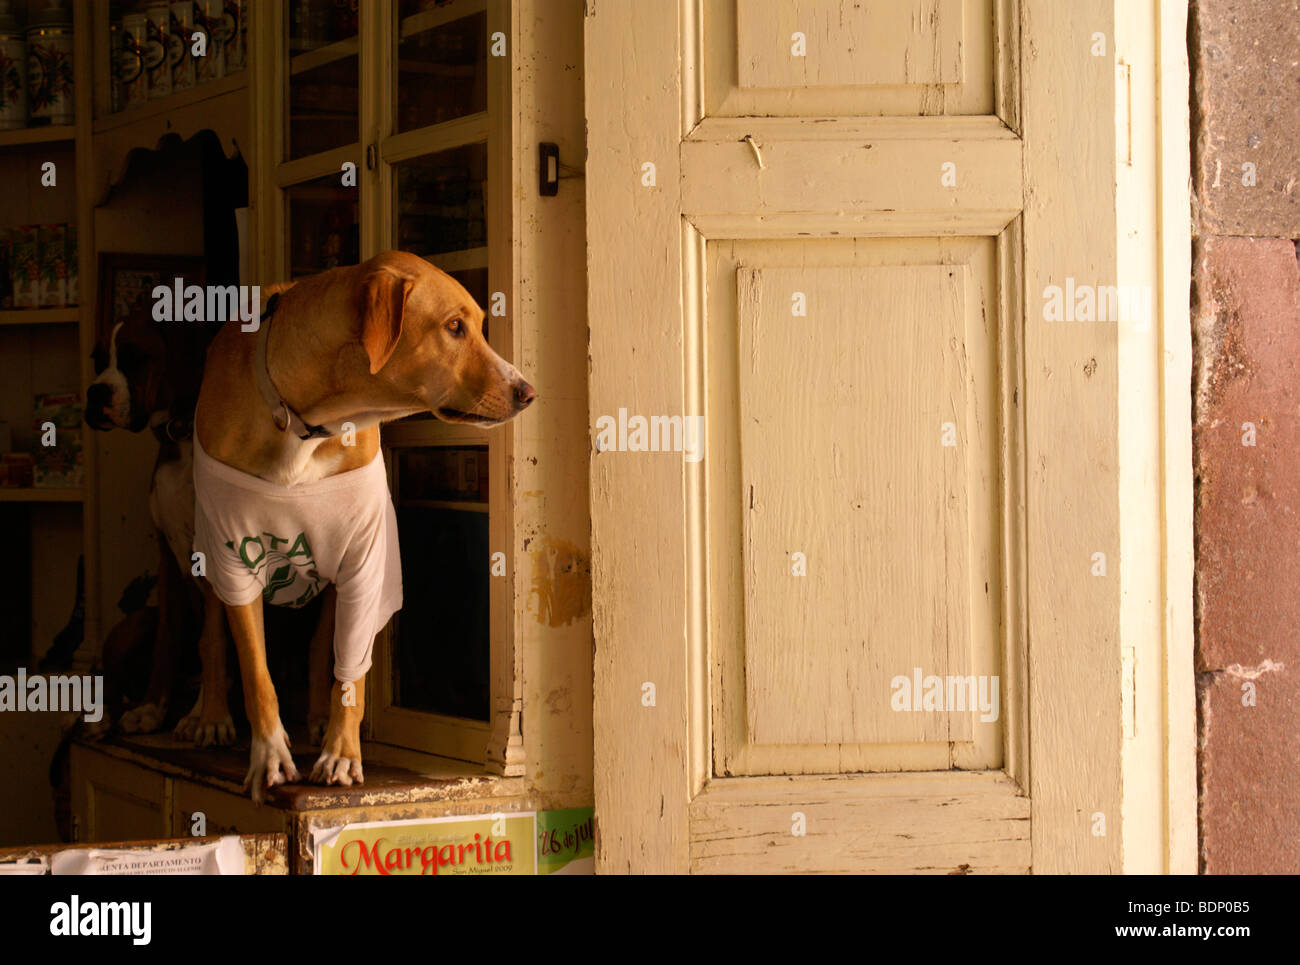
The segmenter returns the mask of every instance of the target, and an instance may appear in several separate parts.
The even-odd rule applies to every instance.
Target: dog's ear
[[[361,295],[361,339],[370,361],[370,374],[377,374],[394,352],[401,335],[405,303],[413,284],[413,278],[400,276],[385,268],[368,273],[363,280]]]

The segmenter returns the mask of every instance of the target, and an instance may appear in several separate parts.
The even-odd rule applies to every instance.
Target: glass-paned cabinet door
[[[497,610],[506,597],[504,580],[493,582],[492,561],[505,488],[498,481],[502,434],[467,426],[451,426],[419,415],[384,427],[403,551],[403,576],[407,602],[389,627],[385,660],[387,675],[372,716],[375,738],[465,759],[483,759],[492,697],[492,640],[509,619]],[[383,243],[421,256],[459,281],[490,318],[492,292],[505,286],[504,279],[489,278],[489,264],[509,263],[492,245],[509,245],[509,231],[493,231],[488,206],[509,197],[509,185],[493,183],[494,151],[508,150],[508,117],[489,110],[490,73],[497,69],[508,83],[508,60],[490,56],[492,16],[502,16],[503,0],[392,0],[391,124],[378,151],[385,175]],[[494,335],[485,317],[484,337]]]
[[[353,186],[342,186],[338,175],[332,174],[289,186],[285,190],[288,220],[288,264],[290,277],[295,279],[338,267],[358,264],[360,260],[360,188]]]
[[[400,0],[398,7],[397,88],[396,131],[402,132],[445,122],[486,110],[486,69],[488,49],[486,1],[452,2],[445,0]]]
[[[422,256],[456,278],[486,311],[488,307],[488,257],[486,207],[488,189],[487,176],[487,144],[478,141],[393,165],[395,193],[394,204],[396,247]],[[489,338],[488,317],[484,318],[484,337]]]
[[[489,560],[488,503],[488,450],[486,445],[404,447],[393,450],[393,495],[401,539],[404,585],[421,589],[406,593],[393,636],[393,704],[403,708],[486,722],[489,714],[489,596],[485,565],[466,566],[466,559]]]
[[[288,77],[287,157],[297,159],[355,143],[359,140],[359,16],[364,15],[357,0],[286,0],[286,14],[289,70]]]

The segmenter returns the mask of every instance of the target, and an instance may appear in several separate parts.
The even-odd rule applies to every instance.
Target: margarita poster
[[[495,814],[353,824],[338,828],[313,830],[314,870],[317,875],[533,875],[537,873],[536,812],[513,812]]]

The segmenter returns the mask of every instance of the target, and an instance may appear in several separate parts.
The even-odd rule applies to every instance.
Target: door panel
[[[709,50],[701,65],[708,116],[858,116],[993,115],[998,94],[993,60],[1006,32],[994,20],[1008,0],[857,0],[843,3],[812,0],[699,0],[691,16],[699,18]],[[792,57],[798,34],[803,36],[804,57]]]
[[[845,5],[790,4],[787,0],[738,0],[736,42],[738,52],[739,84],[742,88],[800,88],[873,85],[955,84],[962,81],[962,0],[867,0]],[[791,49],[797,44],[805,46],[804,56],[791,56]],[[888,44],[878,43],[881,36],[891,38]]]
[[[1016,794],[1015,784],[999,772],[978,772],[952,775],[920,774],[826,777],[795,783],[783,778],[727,779],[712,782],[690,805],[690,871],[694,873],[728,873],[745,869],[767,873],[961,873],[977,870],[984,873],[1028,873],[1030,866],[1030,801]],[[856,836],[841,833],[845,827],[862,829]],[[801,820],[803,833],[793,833]],[[964,856],[953,865],[953,854]]]
[[[706,457],[701,463],[667,453],[599,452],[592,459],[598,865],[603,871],[948,871],[1105,870],[1117,861],[1115,844],[1088,828],[1098,813],[1117,817],[1118,701],[1105,697],[1118,661],[1111,648],[1118,612],[1114,584],[1083,580],[1091,549],[1118,518],[1114,471],[1114,331],[1042,330],[1036,295],[1051,278],[1113,262],[1113,126],[1091,120],[1114,104],[1109,72],[1084,75],[1087,37],[1112,23],[1107,4],[1025,1],[681,0],[676,23],[635,3],[587,6],[588,211],[592,423],[616,411],[706,417]],[[970,683],[996,706],[972,710]],[[1090,480],[1067,484],[1066,465]]]
[[[709,577],[712,616],[714,756],[718,774],[772,774],[1000,766],[1002,715],[981,721],[967,687],[994,676],[1002,661],[999,528],[998,441],[1001,424],[997,331],[985,323],[998,315],[995,248],[990,239],[830,239],[810,241],[721,241],[708,243],[709,492],[706,511],[715,534],[739,533],[736,543],[713,541]],[[909,694],[917,670],[952,683],[967,712],[894,710],[892,681],[906,676]],[[802,296],[807,316],[793,316],[795,295]],[[944,423],[951,423],[954,446],[943,446]],[[795,552],[802,553],[805,576],[796,576]]]
[[[744,544],[747,726],[754,742],[772,744],[960,740],[970,737],[970,715],[910,707],[900,714],[884,700],[895,677],[923,667],[926,673],[966,675],[970,662],[966,455],[970,450],[967,428],[963,272],[937,265],[887,268],[745,268],[738,271],[741,377],[739,401],[745,531]],[[899,552],[909,546],[944,547],[941,554]],[[910,458],[880,459],[901,449]],[[806,579],[809,564],[819,578]]]

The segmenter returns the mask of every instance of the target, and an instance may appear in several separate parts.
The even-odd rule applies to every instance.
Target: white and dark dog
[[[212,664],[211,688],[207,678],[194,707],[175,727],[176,737],[205,746],[232,743],[236,734],[227,704],[227,685],[223,682],[227,636],[224,615],[208,584],[191,574],[194,522],[192,419],[206,351],[215,330],[202,325],[168,326],[155,322],[143,300],[96,345],[93,356],[97,375],[86,393],[85,421],[92,429],[140,432],[148,428],[159,441],[159,451],[152,473],[149,500],[151,518],[159,539],[158,622],[149,682],[143,700],[120,717],[123,732],[154,732],[164,725],[182,646],[190,645],[194,627],[200,626],[199,647],[205,666]]]

